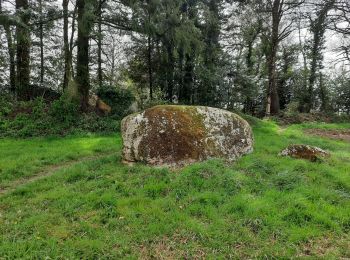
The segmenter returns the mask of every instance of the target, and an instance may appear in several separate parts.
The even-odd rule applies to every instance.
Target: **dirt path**
[[[42,179],[49,177],[53,175],[59,171],[65,168],[69,168],[82,162],[87,162],[96,160],[115,154],[115,152],[111,152],[113,153],[105,153],[100,155],[96,155],[84,157],[77,159],[78,160],[69,161],[58,164],[48,166],[36,173],[35,175],[19,179],[12,182],[6,187],[4,188],[0,188],[0,196],[7,194],[17,189],[17,188]]]
[[[279,134],[283,134],[283,131],[284,133],[286,129],[287,131],[288,127],[289,126],[278,126],[277,133]]]
[[[307,134],[322,137],[324,137],[337,140],[346,141],[350,142],[350,130],[346,129],[341,130],[329,129],[308,129],[304,131]]]

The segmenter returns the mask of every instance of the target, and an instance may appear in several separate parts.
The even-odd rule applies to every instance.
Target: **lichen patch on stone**
[[[280,152],[279,156],[289,156],[295,158],[310,160],[310,161],[314,162],[326,157],[330,156],[330,154],[320,148],[307,145],[289,145],[287,148]]]

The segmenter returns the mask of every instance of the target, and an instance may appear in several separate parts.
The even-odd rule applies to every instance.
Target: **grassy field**
[[[255,152],[228,166],[219,159],[193,165],[177,171],[170,171],[166,169],[156,169],[141,165],[131,167],[121,164],[121,140],[119,135],[20,140],[0,139],[0,259],[59,259],[176,258],[269,258],[312,257],[329,259],[350,258],[350,143],[319,137],[306,136],[303,129],[315,128],[330,129],[349,129],[350,125],[306,124],[280,128],[275,123],[253,120],[255,139]],[[331,152],[331,158],[316,163],[277,156],[280,151],[291,143],[316,145]]]

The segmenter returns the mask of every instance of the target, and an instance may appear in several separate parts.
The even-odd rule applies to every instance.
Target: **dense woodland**
[[[294,111],[307,113],[317,111],[327,113],[350,114],[350,2],[346,0],[163,0],[65,0],[61,1],[47,0],[0,0],[0,90],[18,101],[28,101],[48,93],[52,96],[63,96],[68,101],[78,100],[81,112],[88,110],[89,93],[112,94],[135,98],[141,108],[149,104],[165,103],[198,104],[238,110],[257,116],[279,115],[283,111]],[[325,54],[334,57],[332,64],[325,61]]]

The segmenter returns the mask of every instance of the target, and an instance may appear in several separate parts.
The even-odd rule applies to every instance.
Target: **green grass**
[[[36,173],[39,169],[43,169],[43,167],[77,159],[84,157],[96,155],[103,153],[109,153],[118,151],[121,146],[121,140],[119,136],[94,136],[90,137],[71,137],[61,138],[57,137],[47,138],[35,138],[23,140],[17,139],[0,139],[0,189],[12,181],[21,178],[29,177]]]
[[[316,137],[304,136],[303,128],[350,128],[350,124],[336,125],[312,124],[294,125],[282,130],[272,122],[254,121],[255,152],[232,164],[226,164],[218,159],[192,165],[178,171],[148,167],[143,165],[128,166],[121,164],[120,138],[116,136],[104,137],[73,137],[61,139],[1,140],[0,149],[1,182],[9,184],[18,178],[29,177],[49,165],[96,154],[115,152],[102,158],[79,163],[59,169],[54,175],[19,187],[11,193],[0,195],[0,259],[54,259],[187,258],[283,258],[312,256],[316,258],[335,259],[350,257],[350,143]],[[331,152],[331,158],[317,163],[276,156],[279,152],[290,143],[302,143],[316,145]],[[21,172],[12,176],[11,172]]]

